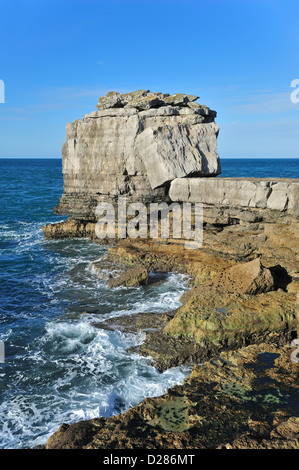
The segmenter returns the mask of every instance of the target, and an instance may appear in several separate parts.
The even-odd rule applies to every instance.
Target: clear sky
[[[291,82],[299,77],[299,0],[0,0],[0,78],[5,82],[5,103],[0,103],[0,157],[60,157],[62,143],[65,137],[65,124],[94,110],[99,97],[111,90],[125,92],[141,89],[171,93],[181,92],[200,95],[199,101],[218,112],[217,121],[220,127],[218,143],[220,157],[299,157],[299,104],[291,103]]]

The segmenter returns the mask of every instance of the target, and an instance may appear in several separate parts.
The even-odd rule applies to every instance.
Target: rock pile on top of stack
[[[210,116],[215,118],[217,113],[206,106],[203,105],[196,102],[199,98],[199,96],[180,93],[170,95],[166,93],[154,92],[150,92],[150,90],[140,90],[123,94],[113,91],[109,92],[105,96],[100,98],[97,106],[98,110],[103,110],[111,108],[135,108],[139,110],[147,110],[153,108],[158,108],[166,106],[172,106],[189,107],[197,114],[204,116]]]

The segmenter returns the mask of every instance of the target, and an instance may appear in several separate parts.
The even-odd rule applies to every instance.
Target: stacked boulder
[[[80,119],[66,125],[66,141],[62,148],[64,184],[64,193],[59,204],[55,209],[56,213],[69,215],[75,218],[91,220],[94,216],[94,210],[99,200],[112,201],[120,195],[126,195],[132,201],[144,202],[166,200],[171,181],[177,178],[200,176],[217,176],[221,171],[216,142],[219,130],[218,126],[215,122],[216,112],[197,102],[199,97],[194,95],[153,93],[148,90],[140,90],[135,92],[123,94],[111,92],[99,99],[97,110]]]

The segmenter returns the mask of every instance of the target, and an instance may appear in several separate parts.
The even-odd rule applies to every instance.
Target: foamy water
[[[84,239],[52,241],[44,240],[41,228],[43,223],[56,221],[54,216],[47,220],[31,222],[27,220],[16,221],[7,219],[1,226],[0,241],[1,254],[0,313],[0,339],[4,341],[6,351],[5,364],[0,366],[0,448],[28,448],[45,443],[48,437],[57,430],[62,422],[71,423],[96,417],[106,417],[120,413],[141,402],[146,397],[159,396],[175,384],[180,384],[191,371],[186,367],[174,368],[159,374],[148,358],[126,353],[128,348],[142,343],[145,335],[108,331],[95,327],[93,323],[103,319],[143,312],[155,312],[160,313],[174,309],[180,305],[179,298],[187,288],[187,278],[179,274],[162,275],[152,274],[153,284],[136,288],[109,289],[90,267],[91,263],[104,257],[107,249]]]
[[[177,274],[157,278],[158,283],[143,287],[111,290],[89,268],[90,264],[105,255],[107,249],[85,240],[75,240],[47,241],[43,239],[41,225],[65,219],[52,214],[53,208],[58,202],[63,191],[61,160],[8,160],[0,160],[0,339],[5,343],[6,361],[0,368],[0,448],[26,448],[45,443],[48,437],[64,422],[69,423],[100,416],[109,416],[122,412],[139,403],[146,397],[161,395],[174,384],[180,384],[191,371],[187,368],[175,368],[160,374],[151,364],[150,359],[126,352],[128,347],[140,344],[144,339],[143,334],[128,334],[98,329],[92,324],[100,319],[143,312],[163,312],[173,310],[180,305],[179,298],[187,289],[187,278]],[[280,177],[299,177],[299,160],[270,160],[222,160],[223,176]]]

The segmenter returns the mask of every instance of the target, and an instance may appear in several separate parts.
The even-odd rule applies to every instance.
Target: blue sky
[[[111,90],[125,92],[141,89],[171,93],[181,92],[200,95],[199,101],[217,111],[220,130],[218,142],[219,154],[221,158],[234,157],[299,157],[299,105],[291,102],[291,81],[299,78],[298,56],[299,46],[299,0],[54,0],[0,0],[0,78],[5,82],[5,103],[0,103],[0,157],[60,157],[62,143],[65,137],[65,124],[94,110],[99,97]]]

